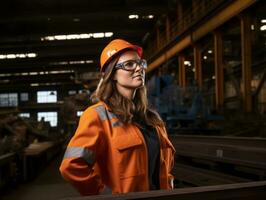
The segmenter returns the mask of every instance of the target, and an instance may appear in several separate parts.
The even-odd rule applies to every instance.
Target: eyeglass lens
[[[132,60],[126,61],[120,64],[118,64],[119,67],[119,65],[123,68],[127,70],[132,70],[136,69],[137,65],[141,66],[144,70],[145,69],[147,68],[147,64],[146,60],[142,59],[138,60]]]

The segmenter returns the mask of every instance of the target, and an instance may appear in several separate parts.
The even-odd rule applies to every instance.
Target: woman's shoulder
[[[99,113],[109,109],[105,102],[101,101],[100,101],[96,103],[91,105],[88,107],[86,109],[83,113],[83,115],[90,115],[94,113],[94,114],[98,113],[99,115]]]

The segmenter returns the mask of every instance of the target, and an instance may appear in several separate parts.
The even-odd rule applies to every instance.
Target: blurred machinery
[[[15,114],[8,114],[4,115],[1,115],[0,124],[0,155],[5,154],[3,153],[13,152],[17,153],[21,151],[30,144],[39,141],[53,140],[52,139],[49,133],[50,126],[49,122],[40,121],[40,122],[30,120],[25,118],[25,119],[20,117]]]
[[[212,94],[208,91],[204,91],[200,90],[198,86],[194,83],[190,86],[183,88],[179,87],[174,81],[173,77],[170,75],[164,75],[160,76],[154,77],[148,82],[148,89],[149,99],[152,105],[155,106],[166,123],[169,131],[169,133],[202,133],[213,132],[219,133],[221,126],[217,126],[222,119],[223,121],[223,116],[216,114],[212,107]]]
[[[30,147],[34,144],[38,144],[45,141],[49,141],[56,140],[50,133],[50,123],[42,121],[39,122],[24,118],[17,116],[17,112],[5,112],[0,114],[0,189],[8,185],[15,185],[23,180],[23,174],[25,170],[23,167],[26,163],[24,159],[25,157],[25,150]]]
[[[82,93],[72,95],[64,99],[64,103],[62,106],[61,111],[63,119],[64,125],[65,123],[64,129],[65,135],[68,139],[69,138],[74,134],[75,129],[76,129],[79,117],[82,113],[90,104],[91,103],[90,98],[91,93],[89,91],[85,90],[81,92]]]

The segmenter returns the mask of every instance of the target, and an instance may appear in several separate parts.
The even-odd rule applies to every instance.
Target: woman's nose
[[[137,72],[138,71],[143,71],[143,67],[140,66],[142,65],[137,64],[135,71]]]

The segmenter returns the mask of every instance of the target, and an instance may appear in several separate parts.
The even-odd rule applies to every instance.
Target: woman
[[[113,194],[161,189],[169,189],[173,188],[173,177],[170,173],[174,163],[174,148],[168,138],[163,122],[157,113],[148,107],[146,91],[144,84],[147,62],[142,58],[142,48],[120,39],[116,39],[111,42],[103,49],[100,60],[102,77],[95,92],[95,98],[99,101],[95,105],[88,107],[80,119],[79,125],[75,134],[68,145],[64,158],[61,164],[60,170],[63,177],[74,185],[82,195],[89,195],[100,194],[103,190],[107,188],[111,189]]]

